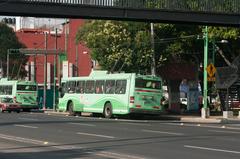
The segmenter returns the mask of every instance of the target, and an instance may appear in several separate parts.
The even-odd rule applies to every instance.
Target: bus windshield
[[[136,88],[140,88],[155,89],[161,89],[161,82],[159,81],[149,80],[137,78],[135,82],[135,86]]]
[[[17,90],[20,91],[36,91],[37,89],[36,90],[36,85],[17,85]]]

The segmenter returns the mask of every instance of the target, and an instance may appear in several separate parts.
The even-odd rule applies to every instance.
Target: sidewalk
[[[180,120],[181,122],[188,123],[198,123],[219,124],[221,123],[226,124],[240,123],[240,118],[236,117],[230,118],[224,118],[221,116],[211,116],[207,118],[203,118],[194,116],[190,117],[182,116]]]
[[[45,112],[43,113],[50,114],[61,115],[68,116],[69,114],[70,113],[66,112],[55,111],[51,109],[49,109],[42,112]],[[92,113],[81,113],[81,116],[91,116]]]
[[[208,118],[201,118],[201,116],[199,115],[171,115],[167,114],[165,115],[161,115],[158,120],[176,120],[180,122],[187,123],[197,123],[214,124],[221,124],[219,123],[228,124],[236,124],[234,123],[240,124],[240,117],[236,116],[235,116],[232,118],[223,118],[223,116],[211,116]],[[44,113],[49,114],[51,114],[63,116],[68,116],[69,113],[67,112],[62,112],[56,111],[49,109],[51,110],[45,110]],[[81,113],[81,116],[91,116],[92,113]]]

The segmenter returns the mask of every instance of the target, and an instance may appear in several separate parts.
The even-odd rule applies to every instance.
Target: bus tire
[[[107,102],[109,103],[106,103],[104,107],[103,114],[105,118],[111,118],[112,116],[112,107],[111,103]]]
[[[73,103],[71,101],[68,105],[68,111],[70,116],[75,116],[76,115],[73,109]]]

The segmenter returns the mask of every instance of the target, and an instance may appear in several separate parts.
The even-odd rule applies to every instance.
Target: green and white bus
[[[38,109],[38,104],[37,95],[38,97],[37,90],[37,83],[35,82],[27,81],[11,80],[7,80],[7,78],[2,78],[0,81],[0,97],[7,97],[12,98],[15,102],[19,103],[22,109],[28,111],[32,109]]]
[[[151,114],[149,113],[160,114],[163,110],[163,106],[161,105],[162,93],[162,81],[160,77],[144,75],[138,75],[134,73],[124,73],[108,74],[107,71],[93,71],[90,76],[84,77],[72,77],[61,79],[64,84],[61,90],[62,95],[59,99],[59,103],[58,107],[59,111],[68,111],[70,115],[74,115],[76,113],[86,112],[95,113],[100,113],[104,115],[104,117],[109,118],[113,115],[116,114],[144,113]]]

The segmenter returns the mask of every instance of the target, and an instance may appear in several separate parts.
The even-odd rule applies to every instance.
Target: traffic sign
[[[214,77],[215,73],[216,73],[216,69],[214,65],[211,63],[207,66],[207,72],[209,77]]]
[[[207,79],[209,82],[213,82],[216,81],[216,78],[214,77],[207,77]]]

